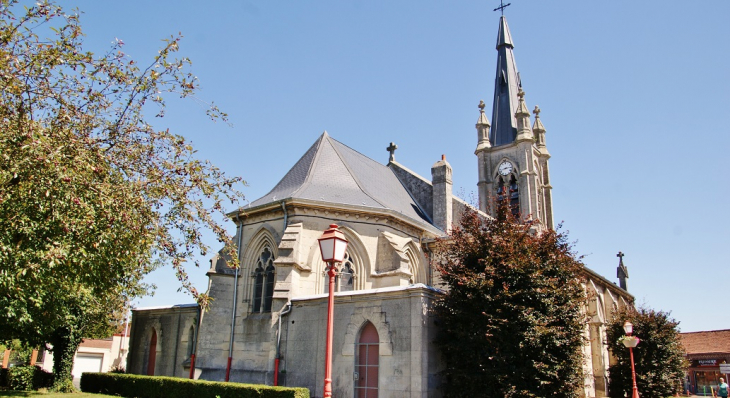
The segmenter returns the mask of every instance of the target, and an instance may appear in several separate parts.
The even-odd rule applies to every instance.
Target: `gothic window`
[[[354,260],[347,251],[344,260],[339,266],[338,271],[335,277],[335,292],[351,291],[355,290],[354,286],[355,274],[354,267],[355,269]],[[325,280],[324,287],[325,294],[329,292],[329,277],[325,271],[324,276]]]
[[[426,280],[427,277],[422,270],[418,255],[418,251],[412,247],[408,247],[405,252],[409,262],[409,271],[412,275],[409,282],[412,284],[421,283],[426,284],[430,282]]]
[[[517,179],[514,175],[510,175],[509,184],[506,183],[502,176],[498,177],[496,191],[497,201],[500,202],[503,200],[509,200],[509,205],[512,213],[515,218],[519,218],[520,207],[519,202],[519,188]]]
[[[272,301],[275,277],[275,268],[273,264],[273,254],[267,245],[262,251],[257,260],[256,267],[253,275],[254,279],[253,308],[253,313],[266,312],[271,312]]]

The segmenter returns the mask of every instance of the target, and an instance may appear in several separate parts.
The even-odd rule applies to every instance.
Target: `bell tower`
[[[540,109],[536,106],[533,112],[535,119],[531,126],[531,113],[528,109],[513,51],[514,46],[506,19],[503,14],[500,19],[497,43],[498,58],[495,82],[491,126],[485,114],[483,101],[479,104],[480,114],[476,126],[478,134],[478,143],[475,153],[478,159],[479,183],[478,181],[479,209],[494,215],[496,201],[508,199],[513,212],[520,220],[533,222],[538,229],[547,228],[554,229],[548,161],[550,155],[545,144],[545,128],[540,118]]]

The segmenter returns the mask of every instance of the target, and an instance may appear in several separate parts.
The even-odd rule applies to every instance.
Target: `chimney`
[[[452,169],[450,165],[446,160],[443,154],[442,159],[434,164],[431,169],[433,190],[433,221],[436,227],[448,233],[451,229],[453,220],[452,205]]]

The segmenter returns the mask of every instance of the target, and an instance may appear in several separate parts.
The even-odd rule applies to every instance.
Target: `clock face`
[[[498,167],[498,169],[499,173],[503,176],[505,176],[511,173],[513,169],[513,167],[511,163],[507,161],[503,161]]]

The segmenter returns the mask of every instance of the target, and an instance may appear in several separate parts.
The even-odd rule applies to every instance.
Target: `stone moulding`
[[[342,350],[342,356],[355,356],[355,341],[360,330],[367,321],[371,322],[377,330],[379,338],[379,355],[388,356],[392,356],[392,341],[391,337],[390,326],[386,319],[386,313],[382,311],[380,307],[372,306],[365,306],[355,308],[348,325]]]

